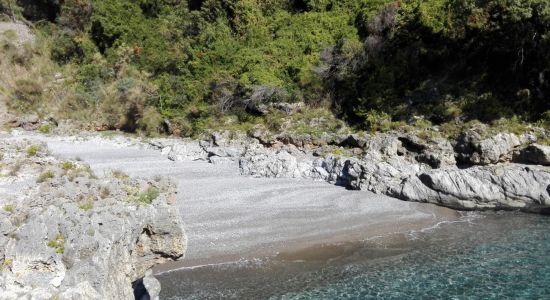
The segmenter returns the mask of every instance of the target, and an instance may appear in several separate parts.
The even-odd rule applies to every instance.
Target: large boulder
[[[522,162],[547,166],[550,165],[550,146],[547,146],[538,144],[534,144],[529,146],[522,150],[519,156],[519,160]]]
[[[482,138],[481,134],[473,130],[469,130],[460,135],[454,150],[457,152],[457,159],[459,163],[473,165],[485,165],[494,164],[502,162],[508,162],[512,160],[515,151],[517,151],[521,145],[521,139],[516,135],[512,133],[499,133],[488,138]]]
[[[427,164],[433,168],[438,168],[452,166],[456,165],[455,154],[453,147],[447,139],[443,138],[438,138],[422,139],[415,135],[407,134],[399,138],[405,151],[404,155],[412,157],[418,162]]]
[[[532,212],[541,212],[550,208],[550,169],[511,164],[494,166],[478,166],[466,169],[429,170],[410,177],[403,182],[401,192],[398,196],[403,199],[412,201],[429,202],[460,209],[517,209]]]
[[[313,164],[313,160],[308,159],[300,155],[292,154],[287,150],[283,149],[279,150],[270,149],[257,144],[253,144],[248,147],[239,161],[239,166],[242,174],[263,177],[280,178],[278,177],[295,178],[310,178],[314,169]]]

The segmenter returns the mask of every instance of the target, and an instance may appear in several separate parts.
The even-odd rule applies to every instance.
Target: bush
[[[38,129],[39,132],[46,134],[46,133],[50,133],[51,129],[51,125],[49,124],[45,124],[41,125]]]
[[[19,111],[25,112],[31,110],[37,106],[41,99],[43,91],[42,87],[37,81],[28,79],[20,79],[15,82],[14,101],[9,103],[10,107]]]
[[[40,174],[38,178],[37,177],[37,182],[40,183],[44,182],[55,177],[55,174],[50,170],[49,170]]]
[[[157,134],[163,132],[162,123],[164,121],[163,116],[159,113],[157,109],[153,107],[146,107],[137,122],[138,128],[144,132],[148,135]]]
[[[151,204],[160,194],[159,190],[158,189],[153,187],[150,187],[143,193],[138,194],[137,198],[137,202],[141,204]]]
[[[40,146],[36,145],[32,145],[28,147],[26,151],[27,152],[27,156],[32,157],[37,155],[40,149]]]
[[[65,238],[63,234],[57,234],[55,238],[51,240],[48,241],[47,246],[55,249],[55,253],[59,254],[63,254],[65,250]]]

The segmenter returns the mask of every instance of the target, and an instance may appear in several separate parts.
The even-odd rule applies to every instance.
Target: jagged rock
[[[24,115],[19,117],[15,117],[15,116],[10,120],[8,121],[8,125],[11,127],[20,127],[26,130],[35,130],[39,127],[40,123],[40,121],[39,117],[35,114],[27,114],[29,115]]]
[[[208,158],[208,154],[205,150],[200,144],[199,142],[195,141],[185,141],[183,142],[176,142],[167,150],[168,154],[167,155],[169,159],[174,161],[197,160],[205,160]]]
[[[399,140],[397,135],[389,134],[375,134],[369,138],[365,146],[365,150],[371,155],[378,157],[390,157],[399,156],[399,154],[403,154],[405,152],[402,148],[402,142]]]
[[[208,160],[209,162],[215,165],[226,165],[233,164],[237,161],[236,160],[228,157],[212,156],[208,158]]]
[[[288,150],[277,150],[267,149],[260,145],[251,145],[246,150],[244,154],[239,161],[239,165],[242,174],[255,176],[276,178],[280,177],[299,178],[311,178],[314,173],[313,160],[291,154]]]
[[[434,138],[426,141],[410,134],[398,138],[402,143],[403,148],[406,149],[406,154],[410,155],[417,161],[421,163],[425,163],[429,165],[433,168],[440,168],[446,166],[452,166],[456,165],[455,154],[452,145],[447,139],[441,138]],[[398,154],[399,156],[399,149]]]
[[[262,126],[256,126],[250,130],[249,134],[251,138],[257,139],[260,143],[265,145],[269,144],[273,144],[273,140],[271,139],[269,131],[264,127]]]
[[[500,133],[489,138],[483,139],[481,138],[480,134],[472,130],[466,132],[459,136],[455,150],[457,153],[457,159],[460,163],[478,165],[484,165],[495,164],[501,162],[508,162],[512,160],[514,153],[521,144],[521,140],[517,135],[510,133]]]
[[[368,139],[366,136],[362,136],[358,134],[352,134],[345,137],[340,141],[339,146],[355,148],[363,148],[367,145]]]
[[[350,152],[355,158],[326,155],[332,148],[320,148],[310,155],[290,148],[278,151],[260,145],[250,148],[240,160],[240,167],[243,174],[267,177],[294,177],[320,179],[354,189],[367,190],[411,201],[430,202],[458,209],[518,209],[534,212],[546,210],[550,203],[550,170],[543,167],[531,168],[521,165],[498,164],[460,169],[456,167],[453,148],[449,141],[437,138],[426,141],[413,136],[400,136],[392,134],[375,134],[367,140],[362,157]],[[518,137],[511,134],[495,135],[495,137],[470,144],[478,148],[468,157],[479,163],[499,162],[508,158],[518,145]],[[489,148],[490,143],[496,144]]]
[[[520,209],[526,211],[540,212],[550,208],[550,196],[549,192],[550,180],[550,171],[547,169],[526,167],[521,165],[510,164],[510,165],[475,167],[464,169],[432,170],[420,173],[405,180],[401,192],[400,198],[413,201],[430,202],[460,209]]]
[[[376,193],[394,196],[398,190],[403,180],[408,177],[429,168],[429,167],[423,164],[415,163],[410,162],[403,157],[394,157],[390,159],[381,159],[375,155],[366,155],[368,156],[358,162],[362,170],[360,178],[353,178],[350,182],[351,186],[357,189],[366,190]]]
[[[0,176],[0,204],[4,209],[0,210],[0,234],[0,263],[2,270],[0,277],[0,299],[133,299],[132,282],[144,276],[147,270],[158,264],[183,257],[186,245],[186,239],[175,203],[175,186],[164,179],[133,179],[121,174],[97,178],[88,167],[78,162],[60,161],[49,155],[44,145],[30,141],[1,140],[2,165],[13,166],[20,160],[24,164]]]
[[[519,156],[519,160],[523,162],[542,165],[550,165],[550,146],[547,146],[538,144],[534,144],[529,146],[522,150]]]
[[[134,285],[134,293],[136,300],[159,300],[159,297],[161,289],[161,285],[159,281],[152,275],[152,271],[150,270],[146,272],[146,273],[144,278],[138,281]]]

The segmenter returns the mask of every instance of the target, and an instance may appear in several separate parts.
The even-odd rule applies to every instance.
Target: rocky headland
[[[37,141],[4,135],[0,144],[0,263],[0,299],[134,299],[133,283],[139,281],[143,293],[155,300],[159,292],[158,283],[148,272],[154,265],[183,258],[186,247],[186,238],[178,211],[175,207],[175,192],[174,184],[162,178],[139,179],[131,178],[122,172],[114,171],[99,177],[94,174],[86,164],[72,160],[61,160],[49,154],[46,145]]]

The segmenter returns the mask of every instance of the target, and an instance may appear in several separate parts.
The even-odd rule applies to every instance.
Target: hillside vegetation
[[[358,130],[386,130],[409,124],[462,124],[474,120],[503,124],[503,119],[511,119],[515,123],[536,122],[540,126],[550,126],[550,2],[544,0],[257,0],[0,0],[0,10],[5,20],[25,20],[32,23],[39,37],[35,46],[21,50],[10,45],[10,38],[4,33],[1,62],[6,83],[2,82],[2,93],[9,96],[9,107],[16,110],[79,120],[97,129],[122,129],[127,131],[168,132],[183,135],[192,135],[209,128],[232,127],[246,129],[261,122],[274,131],[284,127],[277,113],[266,113],[258,108],[263,104],[286,102],[305,102],[302,111],[325,116],[327,131],[342,128],[339,119]]]

